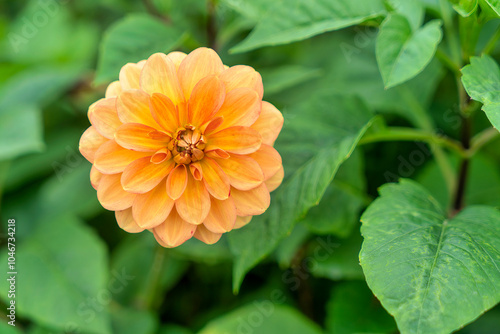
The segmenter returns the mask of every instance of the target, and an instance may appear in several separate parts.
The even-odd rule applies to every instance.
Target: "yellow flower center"
[[[189,164],[201,160],[204,156],[204,151],[206,144],[206,138],[201,132],[192,125],[189,124],[176,130],[172,140],[168,143],[168,148],[172,153],[174,160],[177,164]]]

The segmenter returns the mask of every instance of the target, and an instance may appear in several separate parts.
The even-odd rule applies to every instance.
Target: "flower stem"
[[[165,262],[165,254],[166,250],[162,247],[156,244],[155,248],[156,246],[153,262],[149,273],[148,278],[143,296],[139,304],[140,308],[143,309],[150,310],[154,309],[157,305],[156,305],[158,293],[158,286],[161,275],[162,270]]]
[[[500,137],[500,132],[496,129],[492,127],[485,130],[474,136],[471,140],[471,146],[469,150],[469,155],[472,156],[476,154],[481,148],[492,141]]]
[[[216,51],[217,51],[218,47],[217,38],[217,34],[216,9],[216,5],[214,0],[208,0],[207,3],[208,9],[207,26],[206,26],[208,42],[209,47]]]

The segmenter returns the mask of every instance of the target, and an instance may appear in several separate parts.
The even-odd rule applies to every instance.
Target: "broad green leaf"
[[[421,0],[385,0],[393,10],[393,11],[402,15],[406,17],[412,28],[412,30],[418,29],[422,24],[424,18],[425,10]]]
[[[321,75],[321,71],[317,69],[307,68],[302,66],[292,65],[286,65],[288,66],[283,66],[272,69],[260,71],[265,89],[265,93],[266,97],[283,91],[289,88],[306,82]]]
[[[137,62],[146,59],[152,54],[156,52],[168,52],[177,46],[183,38],[183,34],[174,27],[166,25],[160,21],[150,16],[135,14],[127,17],[119,21],[109,28],[101,42],[96,81],[98,83],[108,82],[117,79],[122,66],[129,62]]]
[[[495,334],[496,329],[500,328],[500,309],[498,305],[495,308],[485,313],[483,316],[456,333],[457,334]]]
[[[253,217],[252,222],[245,227],[229,234],[228,238],[234,261],[233,276],[233,289],[238,290],[245,274],[249,270],[276,248],[278,242],[292,230],[295,222],[303,217],[310,208],[318,204],[341,164],[351,155],[358,141],[371,122],[372,114],[359,99],[342,97],[330,94],[315,96],[299,106],[294,106],[295,110],[288,118],[277,144],[278,150],[284,157],[283,163],[286,173],[291,173],[282,186],[273,194],[270,207],[264,215]]]
[[[360,255],[360,260],[368,285],[383,305],[395,318],[401,332],[407,334],[447,334],[472,321],[500,301],[500,249],[500,212],[492,207],[482,206],[470,206],[452,218],[447,218],[444,211],[437,202],[423,187],[412,181],[404,179],[398,184],[387,184],[380,189],[381,196],[369,207],[362,217],[362,224],[361,232],[365,239]]]
[[[112,293],[108,286],[109,282],[107,272],[107,254],[106,247],[93,230],[71,216],[62,216],[45,221],[27,238],[22,240],[18,238],[16,246],[16,267],[18,274],[16,278],[16,295],[17,315],[31,320],[46,327],[65,331],[78,330],[84,333],[104,334],[111,333],[110,324],[107,309]],[[6,279],[0,281],[1,292],[0,296],[4,302],[8,301],[7,294],[8,288]],[[7,249],[2,249],[1,263],[7,263]],[[16,228],[21,229],[27,228],[24,221],[18,220]],[[114,285],[117,279],[112,279]]]
[[[267,11],[274,5],[274,2],[267,0],[255,0],[251,1],[237,0],[221,0],[221,5],[226,6],[234,10],[244,17],[253,21],[258,22]]]
[[[381,25],[376,44],[376,53],[378,65],[386,88],[392,87],[402,83],[414,77],[424,69],[431,61],[442,38],[441,23],[439,20],[433,20],[417,30],[413,31],[407,19],[403,16],[399,14],[390,14]]]
[[[500,16],[500,0],[484,0],[485,3],[490,6],[493,11],[499,16]]]
[[[326,323],[327,333],[338,334],[368,333],[387,334],[391,334],[396,332],[396,325],[393,318],[389,316],[369,289],[364,281],[354,281],[350,282],[344,282],[334,287],[326,308]]]
[[[281,241],[276,249],[275,254],[277,261],[281,268],[289,268],[291,265],[293,259],[304,242],[309,238],[311,234],[308,229],[304,225],[299,223],[294,228],[287,238],[286,238]]]
[[[155,334],[158,328],[158,319],[156,318],[154,313],[146,311],[140,311],[132,309],[119,307],[113,307],[111,313],[113,333],[128,334]]]
[[[472,99],[479,101],[483,103],[483,108],[488,118],[495,128],[500,130],[500,97],[499,93],[500,89],[500,69],[497,63],[489,55],[483,55],[480,57],[471,57],[470,65],[465,66],[462,70],[462,82],[467,92]]]
[[[360,0],[340,1],[318,0],[282,0],[273,2],[274,4],[261,19],[255,28],[246,39],[231,49],[232,52],[244,52],[266,46],[285,44],[309,38],[318,34],[339,29],[358,24],[370,19],[378,17],[384,14],[385,10],[380,0]]]
[[[477,9],[478,5],[478,0],[449,0],[453,5],[453,7],[461,16],[466,17],[470,16]]]
[[[7,324],[7,321],[12,321],[9,319],[2,319],[2,321],[0,321],[0,332],[3,334],[19,334],[23,333],[17,328],[17,326],[14,326]],[[16,318],[16,325],[18,320]]]
[[[191,334],[193,333],[189,330],[183,327],[176,325],[168,324],[163,326],[162,326],[159,331],[158,334]]]
[[[234,311],[209,322],[198,334],[214,334],[237,333],[276,333],[299,334],[321,334],[322,332],[319,327],[296,310],[290,307],[272,303],[269,299],[261,301],[256,301],[250,305],[244,306]]]

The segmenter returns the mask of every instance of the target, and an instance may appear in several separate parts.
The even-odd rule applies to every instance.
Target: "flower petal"
[[[262,141],[260,134],[252,128],[240,126],[235,126],[219,131],[208,136],[208,142],[205,151],[209,151],[218,148],[222,149],[230,153],[245,154],[253,153],[259,149]]]
[[[266,179],[265,183],[269,191],[270,192],[274,191],[282,182],[284,177],[284,170],[282,165],[281,167],[277,173],[276,173],[267,180]]]
[[[187,54],[178,51],[174,51],[167,54],[167,56],[174,64],[176,68],[177,71],[182,61],[186,58]]]
[[[210,231],[203,225],[199,225],[196,230],[194,237],[199,240],[205,243],[210,245],[215,243],[221,239],[222,233],[215,233]]]
[[[176,247],[180,245],[189,239],[193,236],[197,228],[197,226],[188,223],[181,218],[175,209],[173,209],[165,221],[161,224],[157,226],[153,229],[153,233],[157,241],[164,247]]]
[[[136,195],[125,191],[122,186],[120,180],[122,174],[120,172],[119,174],[103,175],[99,183],[97,191],[97,196],[99,201],[104,208],[108,210],[115,211],[124,210],[131,207]]]
[[[93,163],[95,158],[95,154],[99,147],[108,141],[108,139],[104,137],[91,125],[82,135],[80,139],[79,146],[79,150],[82,155],[91,163]]]
[[[150,100],[150,108],[153,119],[157,122],[158,125],[169,133],[174,133],[179,126],[178,114],[176,106],[173,103],[168,97],[160,93],[154,93]]]
[[[140,88],[139,82],[141,71],[141,67],[134,63],[128,63],[122,67],[119,74],[119,80],[122,86],[123,90],[136,89]]]
[[[207,229],[214,233],[223,233],[232,230],[236,220],[236,207],[232,198],[231,197],[227,199],[222,201],[214,198],[211,199],[211,205],[209,213],[203,224]]]
[[[121,228],[127,232],[132,233],[138,233],[143,231],[144,229],[137,225],[137,224],[132,215],[132,210],[133,209],[129,208],[128,209],[115,212],[115,216],[118,224],[120,228]]]
[[[167,195],[165,185],[165,179],[152,190],[146,193],[138,195],[137,196],[132,206],[132,211],[134,219],[138,225],[145,229],[153,228],[164,222],[170,213],[174,205],[174,201]]]
[[[125,190],[132,193],[143,194],[151,190],[159,184],[170,172],[174,168],[175,164],[172,159],[156,164],[150,162],[150,157],[144,157],[133,162],[128,166],[125,169],[122,175],[121,180],[122,185]]]
[[[277,173],[282,166],[282,160],[280,154],[271,146],[264,144],[262,144],[259,150],[249,155],[252,158],[259,164],[263,171],[265,180],[267,180]]]
[[[242,191],[235,188],[231,189],[231,196],[233,199],[236,206],[237,215],[241,216],[254,215],[260,215],[266,211],[270,204],[270,195],[268,189],[264,183],[259,186],[253,189],[246,191]]]
[[[103,175],[102,173],[97,170],[95,166],[92,166],[90,173],[90,178],[91,184],[93,187],[93,188],[97,190],[98,188],[98,186]]]
[[[199,161],[202,171],[204,185],[212,196],[220,200],[228,199],[229,195],[230,189],[230,184],[228,176],[224,172],[217,162],[210,158],[206,157],[200,161]]]
[[[123,172],[128,165],[134,161],[141,158],[152,155],[151,153],[143,152],[138,152],[129,150],[124,148],[119,145],[113,140],[109,140],[98,149],[95,156],[94,166],[101,172],[107,174],[114,174],[118,173]]]
[[[220,58],[214,50],[202,47],[191,52],[181,63],[178,70],[178,76],[186,101],[188,101],[191,95],[191,93],[196,84],[202,79],[210,75],[215,75],[219,74],[224,70],[224,66]]]
[[[234,229],[238,229],[248,224],[251,220],[253,216],[237,216],[235,224],[233,228]]]
[[[188,118],[189,122],[197,127],[199,127],[211,118],[220,108],[224,102],[225,94],[225,89],[221,80],[216,76],[212,75],[201,79],[194,87],[188,103]]]
[[[155,152],[164,147],[166,147],[171,138],[171,137],[166,134],[146,125],[135,123],[128,123],[122,125],[116,130],[115,137],[116,142],[123,147],[132,150],[146,152]]]
[[[231,186],[240,190],[247,190],[255,188],[264,182],[264,174],[259,164],[253,159],[247,156],[233,155],[228,159],[215,159],[224,172],[229,178]]]
[[[105,96],[106,98],[117,97],[122,91],[122,87],[119,81],[118,80],[109,84],[107,88],[106,89]]]
[[[133,89],[122,92],[117,99],[116,106],[118,116],[122,123],[138,123],[147,125],[156,128],[157,124],[150,111],[149,104],[149,95],[141,90]]]
[[[234,126],[251,126],[259,118],[261,106],[261,101],[256,92],[249,88],[237,88],[227,93],[226,97],[222,106],[215,116],[222,116],[225,120],[219,128],[219,130]]]
[[[281,130],[283,125],[284,120],[282,115],[280,111],[269,102],[263,101],[260,116],[257,120],[251,127],[256,130],[261,134],[263,143],[269,145],[273,145]]]
[[[147,93],[151,95],[154,93],[160,93],[165,95],[176,105],[184,101],[184,97],[179,82],[176,71],[176,68],[172,60],[162,53],[155,53],[149,57],[141,73],[140,82],[141,88]]]
[[[186,188],[187,184],[187,176],[188,178],[187,171],[185,165],[177,165],[171,172],[168,176],[166,186],[167,195],[174,200],[177,200],[184,192]]]
[[[210,209],[210,196],[202,181],[196,181],[190,173],[187,173],[188,177],[187,187],[181,197],[176,202],[177,211],[181,217],[189,223],[197,225],[201,224],[204,221],[208,214]]]
[[[261,75],[252,68],[253,67],[242,65],[237,65],[229,68],[223,71],[220,75],[221,80],[225,83],[227,93],[239,87],[247,87],[253,89],[258,95],[261,100],[263,96],[263,87]]]
[[[122,124],[117,115],[116,106],[116,98],[104,98],[106,99],[101,99],[90,106],[89,109],[88,116],[90,121],[97,131],[103,136],[109,139],[113,139],[114,134],[117,128]]]

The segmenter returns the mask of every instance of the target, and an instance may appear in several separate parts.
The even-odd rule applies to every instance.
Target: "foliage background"
[[[16,218],[17,295],[17,326],[13,328],[0,321],[0,333],[118,333],[122,334],[253,333],[398,333],[395,322],[368,288],[358,259],[361,243],[359,216],[377,195],[377,187],[402,177],[417,180],[445,207],[452,199],[427,144],[412,141],[375,143],[361,140],[362,145],[352,151],[365,131],[376,133],[387,125],[403,127],[419,126],[415,115],[423,110],[430,115],[431,130],[459,140],[460,122],[453,74],[436,58],[403,85],[398,78],[382,78],[377,62],[375,40],[387,6],[376,8],[377,1],[335,1],[356,8],[365,8],[364,16],[349,20],[337,17],[332,26],[309,29],[274,38],[266,24],[272,15],[283,26],[304,18],[268,13],[271,6],[294,7],[284,1],[202,0],[87,1],[57,0],[5,1],[0,1],[0,166],[2,242],[6,243],[6,220]],[[285,128],[276,146],[282,155],[288,181],[285,190],[277,192],[267,215],[209,247],[193,239],[177,249],[166,250],[157,246],[151,234],[130,235],[118,228],[113,214],[100,207],[89,181],[90,164],[78,153],[78,140],[89,124],[86,114],[89,104],[102,97],[107,83],[117,78],[119,68],[127,62],[147,58],[152,52],[178,50],[188,52],[199,46],[215,47],[226,65],[249,64],[264,76],[265,99],[275,104],[285,115]],[[500,205],[500,142],[497,137],[472,159],[466,204]],[[500,333],[500,309],[495,307],[459,333]],[[410,24],[417,26],[441,17],[439,0],[418,1],[421,11],[408,8]],[[479,37],[477,49],[481,50],[499,26],[499,19],[488,21]],[[474,134],[492,126],[484,114],[480,111],[474,115]],[[311,20],[322,20],[328,1],[312,1],[326,7],[305,9]],[[0,283],[0,312],[5,320],[8,286],[4,278]],[[4,246],[0,255],[3,270],[7,271],[7,250]],[[458,157],[444,152],[451,165],[458,169]],[[437,20],[432,29],[441,29]],[[246,40],[248,32],[260,24]]]

